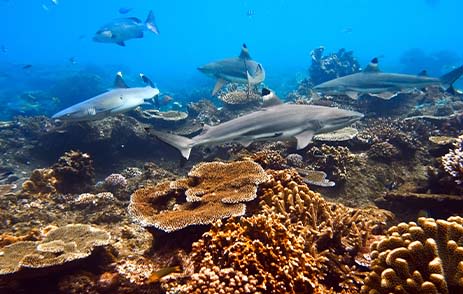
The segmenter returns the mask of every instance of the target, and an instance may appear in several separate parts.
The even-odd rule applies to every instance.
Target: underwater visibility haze
[[[0,206],[0,293],[411,293],[463,293],[463,62],[462,0],[367,1],[317,0],[174,1],[0,0]]]

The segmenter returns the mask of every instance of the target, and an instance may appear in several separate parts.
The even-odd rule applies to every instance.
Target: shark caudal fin
[[[174,147],[179,150],[184,158],[188,159],[190,155],[191,150],[193,146],[194,142],[192,139],[185,137],[173,134],[156,131],[149,129],[148,132],[153,135],[155,136],[162,141]]]
[[[463,66],[461,66],[444,75],[440,77],[440,78],[442,85],[446,90],[451,89],[452,89],[453,85],[453,83],[461,77],[463,73]]]
[[[159,30],[157,26],[156,27],[155,18],[153,11],[150,11],[147,18],[145,22],[145,24],[148,30],[156,34],[157,35],[159,35]]]

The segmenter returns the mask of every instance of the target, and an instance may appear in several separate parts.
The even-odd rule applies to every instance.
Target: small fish
[[[134,8],[124,7],[120,7],[122,8],[118,8],[120,9],[118,10],[120,14],[126,14],[132,10]]]
[[[143,22],[139,19],[134,17],[124,18],[117,19],[105,25],[98,30],[93,38],[93,41],[103,43],[112,43],[116,44],[120,46],[125,46],[125,41],[132,39],[144,37],[144,31],[148,30],[156,34],[160,34],[155,22],[154,12],[150,11],[147,18],[145,22]]]
[[[251,9],[246,12],[246,16],[250,17],[250,18],[254,16],[255,15],[255,11]]]
[[[31,64],[27,64],[23,66],[22,69],[29,69],[33,66]]]
[[[160,99],[155,100],[155,104],[157,107],[164,106],[170,103],[173,99],[172,97],[168,95],[165,95]]]
[[[147,281],[147,284],[153,284],[159,282],[159,280],[163,277],[172,273],[176,273],[181,272],[181,267],[179,266],[174,266],[172,267],[167,267],[159,270],[151,274]]]

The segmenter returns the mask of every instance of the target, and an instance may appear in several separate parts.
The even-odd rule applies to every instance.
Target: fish
[[[132,10],[133,8],[126,7],[123,7],[119,8],[118,12],[121,14],[126,14]]]
[[[116,44],[120,46],[125,46],[125,41],[132,39],[139,38],[144,38],[144,30],[149,30],[155,34],[159,35],[159,31],[155,23],[155,19],[153,11],[150,11],[146,20],[144,23],[139,19],[135,17],[123,18],[116,19],[100,28],[95,34],[92,41],[103,43],[112,43]]]
[[[23,66],[22,69],[29,69],[33,66],[31,64],[27,64]]]
[[[184,158],[188,160],[192,147],[203,145],[216,145],[231,142],[236,142],[241,144],[245,147],[256,141],[275,141],[295,138],[297,142],[297,149],[303,149],[310,143],[315,134],[329,132],[343,128],[363,118],[365,116],[358,112],[346,110],[338,108],[312,105],[280,104],[261,109],[222,123],[214,126],[204,125],[202,133],[192,138],[184,137],[168,133],[158,131],[148,128],[147,131],[162,141],[178,149]]]
[[[118,72],[116,76],[113,89],[60,111],[52,116],[52,119],[55,119],[69,121],[88,121],[99,120],[114,115],[132,110],[142,104],[147,100],[152,99],[160,93],[149,78],[142,74],[140,76],[146,85],[145,87],[139,87],[129,88],[124,81],[122,77],[122,73]]]
[[[252,17],[255,15],[255,11],[251,9],[249,9],[248,11],[247,9],[246,16],[247,16],[251,18]]]
[[[150,275],[147,280],[147,284],[153,284],[159,282],[159,280],[163,277],[172,273],[181,272],[181,267],[179,266],[173,266],[171,267],[167,267],[159,270],[155,272]]]
[[[231,82],[235,83],[248,84],[248,86],[255,85],[261,83],[265,80],[265,70],[261,64],[251,59],[247,45],[243,44],[240,55],[237,57],[229,58],[209,63],[203,66],[198,67],[198,70],[207,75],[217,79],[215,86],[211,94],[214,96],[226,82]]]
[[[425,88],[429,86],[439,86],[447,90],[451,90],[454,82],[460,78],[463,73],[463,65],[457,68],[439,78],[427,76],[425,70],[417,75],[412,75],[396,73],[387,73],[380,71],[378,64],[378,58],[374,58],[363,72],[356,73],[331,80],[320,84],[312,89],[317,92],[331,95],[344,94],[353,99],[357,99],[361,94],[369,94],[376,97],[387,100],[397,96],[401,92],[411,92],[417,88]]]
[[[76,64],[77,62],[75,57],[71,57],[70,56],[69,61],[71,64]]]
[[[164,106],[170,103],[174,99],[171,96],[167,95],[163,95],[161,99],[158,95],[154,101],[155,106],[159,108],[159,107]]]

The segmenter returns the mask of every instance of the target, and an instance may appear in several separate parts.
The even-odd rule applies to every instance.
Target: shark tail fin
[[[174,147],[179,150],[184,158],[188,159],[190,155],[191,150],[193,146],[194,142],[192,139],[185,137],[173,134],[156,131],[150,129],[148,133],[152,134],[162,141]]]
[[[147,20],[146,18],[145,24],[148,30],[149,30],[157,35],[159,35],[159,30],[155,22],[155,17],[153,11],[151,10],[148,15]]]
[[[443,87],[447,90],[447,89],[451,89],[453,87],[453,83],[461,77],[463,73],[463,66],[461,66],[444,75],[440,77],[441,82]]]

